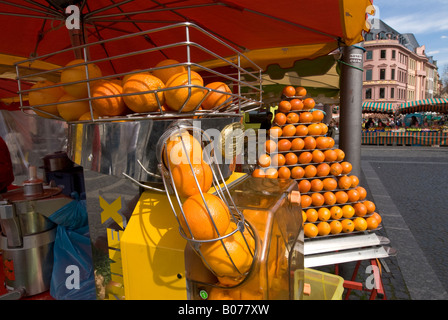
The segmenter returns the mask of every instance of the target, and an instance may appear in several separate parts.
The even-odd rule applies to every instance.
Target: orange
[[[269,129],[269,134],[273,139],[274,137],[274,139],[279,137],[282,136],[282,130],[281,128],[277,126],[274,126]]]
[[[286,122],[290,124],[292,124],[297,123],[299,119],[299,115],[297,113],[291,112],[287,115],[286,119],[287,118]]]
[[[278,169],[278,178],[281,179],[289,179],[291,177],[291,173],[289,168],[283,166]]]
[[[314,99],[310,98],[308,98],[303,101],[304,107],[305,110],[309,110],[314,108],[315,104],[315,103]]]
[[[123,93],[127,94],[136,93],[133,95],[123,96],[123,99],[128,108],[137,113],[150,112],[159,110],[159,106],[164,104],[166,94],[161,91],[158,92],[139,94],[141,92],[159,90],[165,88],[164,83],[160,79],[153,76],[154,75],[140,73],[130,76],[124,84],[123,87]]]
[[[316,148],[321,149],[326,149],[330,147],[330,138],[328,137],[317,137],[316,140]]]
[[[352,166],[350,162],[345,161],[341,163],[342,169],[342,173],[345,174],[349,174],[351,172],[352,168]]]
[[[80,121],[85,121],[92,120],[92,115],[90,111],[87,112],[80,116],[81,117],[77,120]],[[93,119],[97,119],[99,118],[99,114],[94,111],[93,112]]]
[[[271,140],[267,140],[265,144],[265,151],[268,153],[273,153],[277,148],[277,143],[276,145],[275,141]]]
[[[342,230],[343,227],[340,221],[336,220],[334,220],[330,222],[330,227],[331,229],[330,233],[333,234],[339,234]]]
[[[359,182],[359,178],[356,176],[354,175],[350,175],[352,176],[349,176],[352,182],[351,187],[354,188],[358,186]]]
[[[291,141],[291,150],[301,150],[303,149],[305,144],[302,138],[296,138]]]
[[[298,158],[296,154],[291,152],[290,152],[285,155],[286,164],[288,165],[292,165],[297,164],[298,160]]]
[[[190,232],[195,239],[201,240],[212,239],[224,235],[230,223],[230,215],[229,210],[224,202],[217,196],[207,193],[203,193],[205,204],[200,193],[191,196],[185,200],[182,206],[182,210],[184,214],[179,214],[179,221],[183,230],[187,236],[191,237]],[[207,206],[209,210],[208,213]]]
[[[351,185],[351,179],[347,176],[341,176],[338,180],[338,187],[341,189],[349,189]]]
[[[343,212],[341,208],[342,207],[336,206],[332,206],[330,209],[331,217],[332,219],[337,220],[342,218],[343,216]]]
[[[258,177],[263,178],[265,177],[265,173],[263,169],[258,168],[256,169],[252,172],[252,176],[254,177]]]
[[[325,161],[328,162],[332,162],[336,161],[337,156],[335,151],[332,149],[328,149],[330,150],[326,150],[324,151],[325,157]]]
[[[353,207],[355,210],[355,215],[359,217],[362,217],[366,215],[367,213],[367,209],[364,204],[360,203],[357,203],[353,205]]]
[[[319,231],[317,227],[317,226],[312,223],[308,223],[304,225],[304,232],[305,236],[309,238],[313,238],[317,236]]]
[[[298,96],[306,96],[307,92],[305,88],[300,86],[298,87],[296,87],[295,90],[295,95]]]
[[[284,127],[283,126],[282,132],[282,136],[288,137],[293,136],[294,136],[296,132],[296,128],[293,124],[289,124]]]
[[[302,218],[303,222],[302,220],[302,225],[303,227],[303,223],[306,222],[307,216],[305,211],[303,209],[302,212]]]
[[[312,201],[312,205],[316,207],[322,206],[325,202],[325,200],[324,196],[320,193],[312,193],[311,196]]]
[[[355,189],[358,191],[359,195],[359,200],[364,200],[366,198],[367,194],[366,189],[360,186],[359,186]]]
[[[122,115],[126,112],[126,107],[124,101],[122,97],[106,97],[113,95],[118,95],[123,93],[123,87],[111,81],[103,81],[95,86],[92,91],[91,94],[93,98],[104,97],[106,98],[94,99],[91,101],[92,107],[99,115],[104,116],[115,116]]]
[[[88,98],[88,82],[83,82],[75,84],[66,84],[72,82],[86,80],[87,78],[86,70],[85,65],[82,65],[74,67],[69,67],[81,63],[85,63],[84,59],[74,59],[65,66],[71,68],[64,69],[61,73],[61,83],[64,84],[64,89],[67,94],[75,98]],[[90,62],[87,67],[88,75],[89,79],[97,78],[102,76],[102,72],[98,66]],[[96,84],[98,80],[96,81],[89,81],[89,87],[92,88]]]
[[[337,154],[337,159],[335,160],[340,161],[341,161],[345,158],[345,154],[344,151],[338,148],[337,148],[335,149],[334,149]]]
[[[176,133],[169,137],[166,143],[167,150],[163,149],[163,157],[165,165],[168,166],[168,162],[172,166],[182,163],[186,164],[190,163],[195,164],[201,164],[203,160],[202,153],[202,147],[200,142],[187,131],[185,130],[180,132]],[[166,155],[169,157],[167,162]]]
[[[219,277],[241,278],[241,274],[244,274],[249,271],[253,261],[253,255],[255,247],[255,241],[251,234],[246,230],[243,235],[239,230],[230,236],[225,238],[221,241],[206,242],[202,244],[200,250],[204,258],[211,270]],[[237,227],[232,223],[227,230],[226,235]]]
[[[291,110],[291,105],[289,101],[285,100],[284,100],[280,102],[278,106],[278,110],[281,112],[286,114],[287,113]]]
[[[322,190],[323,188],[323,184],[321,180],[319,179],[314,179],[310,181],[311,187],[311,191],[317,192]]]
[[[355,202],[359,200],[359,193],[354,189],[352,189],[347,191],[348,199],[349,202]]]
[[[178,66],[166,67],[172,65],[179,64],[179,61],[172,59],[166,59],[159,62],[155,65],[155,68],[161,68],[159,69],[153,70],[152,74],[156,77],[160,79],[165,85],[169,79],[174,75],[180,73],[187,72],[187,71],[186,67],[182,65]]]
[[[369,214],[370,214],[374,212],[376,208],[375,204],[371,201],[370,201],[367,200],[362,203],[366,206],[367,212]]]
[[[261,167],[265,167],[265,168],[270,166],[271,164],[271,158],[270,156],[266,154],[263,154],[259,156],[258,163]]]
[[[336,179],[332,178],[325,178],[323,181],[324,189],[330,191],[335,190],[337,188],[337,184],[338,184]]]
[[[62,87],[45,88],[49,86],[56,85],[56,83],[46,80],[42,80],[44,81],[39,81],[30,88],[35,89],[41,88],[38,90],[29,92],[29,105],[32,106],[55,103],[58,102],[61,97],[65,95],[65,93]],[[52,118],[52,115],[59,116],[56,103],[55,105],[48,106],[38,107],[34,110],[39,116],[47,118]],[[40,110],[51,114],[50,115],[42,112],[36,110]]]
[[[319,122],[322,121],[324,117],[324,113],[323,112],[319,110],[316,110],[312,112],[313,120],[311,121],[315,122]]]
[[[314,123],[309,125],[308,126],[308,134],[311,135],[321,135],[322,133],[322,129],[320,125],[316,123]]]
[[[355,226],[352,220],[349,219],[345,219],[341,221],[342,227],[342,232],[347,233],[353,232]]]
[[[310,165],[306,166],[304,170],[305,172],[305,177],[307,178],[311,178],[315,176],[316,176],[317,170],[317,168],[313,165]]]
[[[326,221],[330,219],[331,217],[331,213],[329,209],[325,207],[321,207],[323,208],[319,208],[317,212],[318,212],[318,219],[321,221]]]
[[[274,123],[280,126],[284,125],[286,122],[286,115],[283,113],[280,112],[276,114],[273,121]]]
[[[273,168],[268,168],[265,172],[265,176],[266,178],[277,179],[278,177],[278,173],[277,169]]]
[[[369,217],[367,218],[366,219],[367,225],[367,229],[372,230],[376,229],[377,228],[378,228],[379,223],[377,219],[373,217]]]
[[[318,235],[321,236],[325,236],[329,234],[330,234],[331,230],[330,224],[329,223],[325,221],[321,221],[317,226],[318,230]]]
[[[305,138],[304,139],[304,149],[311,150],[312,150],[316,148],[316,141],[314,137],[309,136]]]
[[[192,164],[193,170],[191,169],[189,164],[181,164],[174,166],[171,170],[172,175],[175,186],[177,191],[181,197],[188,197],[198,193],[201,191],[203,192],[208,192],[213,182],[213,175],[210,167],[207,163],[203,162],[200,164]],[[196,181],[196,179],[199,185],[199,189]]]
[[[191,82],[188,81],[188,72],[189,71],[175,74],[166,82],[166,89],[181,86],[181,88],[166,90],[164,94],[167,106],[171,109],[176,111],[183,110],[180,112],[189,112],[197,108],[207,92],[206,89],[198,88],[203,86],[203,78],[197,73],[191,70]],[[125,88],[126,86],[129,80],[125,83]]]
[[[298,162],[302,164],[306,164],[311,162],[313,158],[312,153],[307,151],[303,152],[301,152],[298,158]]]
[[[336,202],[336,197],[334,193],[330,191],[326,191],[328,192],[324,192],[323,196],[324,196],[326,206],[327,205],[334,205]]]
[[[303,109],[303,104],[302,100],[298,99],[293,99],[290,101],[291,107],[291,111],[299,111]]]
[[[320,125],[322,129],[322,133],[323,135],[327,133],[328,131],[328,126],[326,124],[322,123],[320,123]]]
[[[88,101],[67,102],[73,100],[77,99],[67,94],[59,98],[59,104],[57,105],[57,109],[59,114],[64,120],[69,121],[76,121],[84,114],[89,111],[90,111],[90,107]]]
[[[378,222],[378,224],[380,224],[382,220],[381,216],[376,212],[375,212],[370,216],[373,218],[375,218]]]
[[[312,113],[310,112],[304,112],[300,114],[299,119],[300,123],[311,123],[313,119]]]
[[[323,162],[325,160],[325,156],[323,152],[317,149],[312,151],[312,162],[317,163]]]
[[[291,169],[291,177],[294,179],[300,179],[304,176],[305,172],[303,168],[300,166],[296,166]]]
[[[348,200],[348,196],[346,192],[344,191],[337,191],[336,193],[335,191],[336,201],[339,204],[343,204],[347,202]]]
[[[333,148],[335,143],[335,141],[332,137],[328,137],[329,145],[328,143],[328,148]]]
[[[365,219],[361,217],[358,217],[354,219],[353,218],[354,228],[357,231],[365,231],[367,228],[367,223]]]
[[[353,217],[355,213],[355,209],[350,205],[344,205],[342,208],[343,217],[346,218],[351,218]]]
[[[302,193],[306,193],[310,191],[311,189],[311,185],[310,181],[306,180],[301,180],[298,184],[299,191]]]
[[[339,176],[342,172],[342,166],[338,163],[334,163],[330,165],[330,174],[334,175],[335,176]]]
[[[277,167],[285,165],[286,161],[285,156],[282,155],[284,154],[274,154],[271,158],[271,165],[275,167]]]
[[[305,125],[300,124],[302,125],[297,125],[296,128],[296,136],[306,136],[308,133],[308,127]]]
[[[287,86],[282,90],[282,94],[287,97],[291,97],[295,96],[296,92],[295,88],[293,86],[289,85]]]
[[[301,204],[302,208],[306,208],[310,206],[312,202],[312,200],[310,196],[308,195],[301,195]]]
[[[277,145],[278,151],[289,151],[291,148],[291,141],[287,139],[283,139],[279,140]]]
[[[330,166],[326,163],[322,163],[317,166],[317,176],[322,177],[328,176],[330,171]]]
[[[210,89],[206,97],[201,104],[202,108],[206,110],[210,110],[215,108],[219,109],[224,108],[228,106],[232,103],[232,97],[230,88],[225,83],[217,81],[219,82],[213,82],[206,85],[206,88]]]
[[[318,213],[316,209],[312,208],[306,210],[307,220],[309,222],[316,222],[318,219]]]

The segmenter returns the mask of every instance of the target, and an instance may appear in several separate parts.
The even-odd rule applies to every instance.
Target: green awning
[[[394,108],[392,103],[386,103],[368,102],[364,102],[362,105],[362,112],[365,113],[394,113]]]
[[[429,112],[448,113],[448,99],[438,98],[433,98],[431,99],[427,99],[412,101],[405,103],[401,104],[399,111],[404,114],[406,113],[423,112]]]

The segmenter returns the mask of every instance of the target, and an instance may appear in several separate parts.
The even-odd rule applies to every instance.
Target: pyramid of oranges
[[[88,63],[88,78],[83,59],[75,59],[67,64],[61,74],[61,80],[59,84],[47,80],[36,83],[29,94],[29,103],[37,115],[47,118],[61,118],[67,121],[80,121],[133,114],[161,112],[177,112],[186,113],[198,110],[223,110],[230,105],[233,99],[231,90],[225,82],[216,81],[205,84],[203,78],[196,72],[188,69],[177,60],[165,59],[155,65],[152,72],[140,70],[134,70],[122,77],[107,76],[103,78],[102,70],[95,63]],[[87,82],[87,78],[93,79]]]
[[[265,152],[258,157],[258,168],[253,171],[252,175],[256,177],[287,179],[296,179],[300,193],[305,237],[310,238],[365,231],[377,229],[382,217],[376,212],[376,208],[373,202],[366,199],[367,194],[366,189],[359,185],[359,178],[351,173],[352,169],[351,163],[345,160],[345,154],[343,150],[336,148],[334,139],[326,135],[328,131],[327,125],[322,122],[324,114],[321,110],[315,109],[315,101],[311,98],[305,98],[307,93],[305,88],[301,87],[286,86],[283,91],[283,96],[273,120],[273,124],[269,132],[269,138],[265,144]]]

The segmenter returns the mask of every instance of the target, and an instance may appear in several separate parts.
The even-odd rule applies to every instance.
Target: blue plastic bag
[[[77,193],[71,193],[74,200],[51,215],[49,219],[58,224],[57,228],[57,232],[54,244],[54,263],[50,287],[50,295],[57,300],[96,300],[96,291],[94,277],[94,270],[92,260],[92,254],[89,233],[87,213],[85,200],[80,200]]]

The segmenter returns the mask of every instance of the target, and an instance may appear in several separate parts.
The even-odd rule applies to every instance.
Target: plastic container
[[[344,279],[339,276],[315,270],[311,269],[307,269],[303,270],[296,270],[294,273],[294,300],[342,300],[343,286]],[[310,294],[304,293],[304,287],[308,284],[310,288]]]

